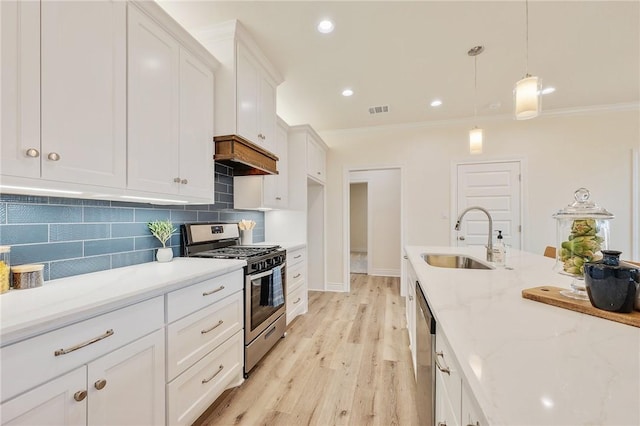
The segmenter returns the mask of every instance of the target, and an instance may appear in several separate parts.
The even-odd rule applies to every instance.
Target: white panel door
[[[516,249],[521,249],[521,203],[520,164],[519,160],[510,162],[457,164],[457,205],[454,213],[456,217],[465,209],[472,206],[482,207],[489,211],[493,219],[493,241],[496,242],[497,230],[501,230],[504,237],[504,243]],[[456,241],[458,246],[471,245],[487,245],[488,221],[487,216],[479,211],[470,211],[464,216]]]
[[[178,172],[179,140],[179,43],[136,7],[129,4],[128,30],[128,187],[132,189],[168,194],[177,194],[181,185]]]
[[[207,198],[213,202],[214,192],[213,187],[214,175],[213,108],[214,90],[213,86],[214,82],[213,72],[200,61],[184,49],[180,49],[180,148],[179,175],[181,179],[180,193],[184,195]]]
[[[86,366],[83,366],[4,403],[0,407],[0,424],[7,426],[31,426],[35,425],[44,426],[49,425],[64,426],[78,426],[86,424],[87,416],[86,381]],[[23,371],[23,375],[30,373]]]
[[[237,131],[239,135],[258,145],[262,145],[262,141],[258,136],[259,131],[258,112],[258,105],[259,75],[258,66],[252,58],[239,45],[237,50]]]
[[[42,178],[112,187],[124,187],[126,179],[126,3],[118,1],[71,2],[45,1],[41,3],[41,86]]]
[[[1,76],[0,141],[1,139],[0,174],[7,175],[40,178],[40,7],[40,3],[33,1],[0,1],[1,23]],[[30,150],[31,156],[26,154]]]
[[[88,425],[134,425],[138,426],[149,425],[165,425],[165,365],[164,330],[160,329],[145,337],[139,339],[96,360],[88,365]]]

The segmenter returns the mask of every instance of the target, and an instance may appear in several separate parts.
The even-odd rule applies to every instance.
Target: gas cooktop
[[[210,250],[208,250],[192,254],[195,257],[202,257],[222,259],[250,259],[266,255],[280,249],[280,246],[244,246],[236,245]]]

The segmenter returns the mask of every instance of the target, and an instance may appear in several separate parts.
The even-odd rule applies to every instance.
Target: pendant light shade
[[[529,33],[529,23],[528,0],[525,0],[526,34],[526,76],[516,83],[514,89],[514,117],[518,120],[524,120],[536,117],[540,114],[541,108],[541,82],[539,78],[535,76],[531,76],[528,72]]]
[[[514,89],[515,119],[520,120],[524,120],[533,118],[539,115],[541,110],[541,81],[538,77],[527,75],[516,83]]]
[[[482,154],[483,133],[483,129],[475,127],[469,131],[469,148],[470,154]]]

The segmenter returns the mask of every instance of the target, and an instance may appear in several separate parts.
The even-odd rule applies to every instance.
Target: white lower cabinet
[[[164,392],[165,353],[163,324],[164,310],[163,296],[105,314],[1,348],[2,370],[2,399],[9,398],[0,407],[3,425],[73,425],[77,424],[104,425],[122,424],[157,425],[165,423]]]
[[[441,328],[437,324],[436,335],[436,398],[435,425],[440,426],[464,425],[469,426],[480,426],[488,424],[484,418],[461,373],[452,351]]]
[[[167,391],[168,425],[190,425],[216,400],[225,389],[237,385],[243,371],[243,332],[238,332],[167,385]]]
[[[410,350],[412,357],[414,376],[417,376],[417,363],[416,332],[416,315],[417,303],[416,296],[417,276],[409,261],[405,259],[405,287],[407,296],[405,301],[406,305],[406,317]]]
[[[191,425],[226,389],[240,385],[243,381],[244,352],[243,315],[243,272],[239,270],[168,293],[167,298],[167,421],[168,425]]]
[[[302,248],[293,250],[287,252],[286,285],[286,320],[287,326],[296,316],[304,314],[308,311],[308,297],[307,274],[307,261],[306,248]]]

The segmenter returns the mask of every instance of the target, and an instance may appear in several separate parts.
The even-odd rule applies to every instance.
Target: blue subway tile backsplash
[[[233,170],[223,164],[215,164],[215,204],[205,205],[167,206],[116,201],[7,194],[0,194],[0,245],[11,245],[11,264],[16,265],[30,263],[45,263],[44,279],[47,280],[154,261],[156,249],[162,244],[151,235],[146,225],[149,220],[170,219],[178,230],[168,242],[177,257],[180,253],[180,243],[179,228],[181,224],[191,222],[237,222],[243,219],[254,220],[257,224],[253,234],[254,243],[264,241],[264,212],[233,210]]]

